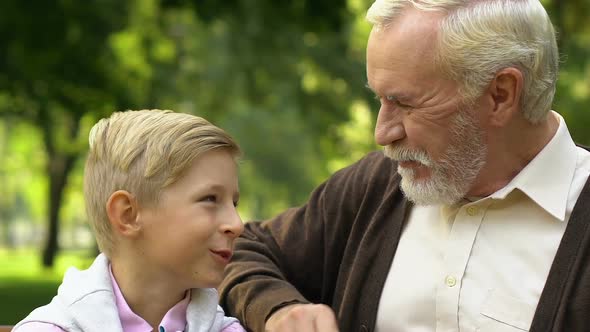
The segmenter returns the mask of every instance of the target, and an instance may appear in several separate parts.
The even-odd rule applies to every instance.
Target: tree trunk
[[[67,181],[68,176],[76,160],[76,155],[49,155],[49,159],[47,173],[49,180],[48,218],[49,224],[45,247],[43,253],[42,263],[44,267],[53,267],[54,260],[59,248],[58,244],[59,228],[59,214],[63,199],[63,194]]]
[[[59,248],[58,240],[59,236],[60,210],[62,204],[64,191],[70,173],[80,152],[73,149],[69,149],[63,151],[55,145],[57,135],[65,135],[70,142],[74,142],[77,138],[80,127],[80,114],[70,113],[55,113],[51,117],[47,107],[43,107],[39,113],[38,124],[42,130],[48,158],[46,173],[49,178],[48,216],[48,229],[45,246],[42,255],[42,265],[45,267],[52,267]],[[59,129],[63,131],[58,133],[54,122],[56,116],[62,116]]]
[[[7,207],[3,206],[0,206],[0,223],[2,226],[2,244],[8,248],[13,248],[14,246],[11,235],[11,224],[10,215]]]
[[[10,230],[10,213],[11,205],[8,197],[0,197],[0,224],[2,225],[3,233],[2,241],[4,245],[10,248],[12,245]],[[5,125],[4,121],[1,121],[0,124],[3,127],[0,127],[0,132],[2,136],[0,138],[0,161],[3,165],[6,157],[6,151],[8,146],[9,134],[8,130],[9,126]],[[5,170],[0,166],[0,188],[7,188],[7,176]],[[4,196],[7,194],[12,194],[5,191]]]

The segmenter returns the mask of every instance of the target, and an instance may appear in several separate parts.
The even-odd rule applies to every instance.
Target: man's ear
[[[488,115],[489,122],[492,126],[499,127],[504,127],[517,113],[521,111],[520,106],[520,99],[522,94],[524,79],[521,70],[511,67],[500,70],[490,84],[488,92],[490,94],[492,105],[493,106]]]
[[[134,195],[124,190],[118,190],[111,194],[106,204],[106,209],[108,217],[114,232],[126,237],[132,237],[136,235],[142,227],[138,221],[138,205]]]

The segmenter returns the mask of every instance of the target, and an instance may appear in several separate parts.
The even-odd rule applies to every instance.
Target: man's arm
[[[226,270],[226,277],[221,286],[222,305],[228,310],[229,315],[236,317],[250,329],[256,331],[264,331],[265,320],[275,311],[291,304],[301,304],[320,301],[324,252],[322,198],[324,185],[315,191],[307,204],[300,208],[288,210],[274,219],[262,223],[252,222],[246,224],[244,233],[236,240],[233,258]]]
[[[317,188],[304,206],[288,210],[275,218],[261,223],[255,222],[247,223],[243,235],[235,242],[235,253],[226,270],[226,277],[220,288],[221,304],[231,316],[237,317],[249,329],[255,331],[264,331],[266,321],[274,312],[287,306],[292,309],[299,308],[295,312],[317,313],[317,309],[324,312],[325,306],[290,306],[296,304],[323,303],[331,307],[343,253],[347,245],[347,237],[358,213],[360,204],[374,204],[366,202],[362,202],[369,179],[374,180],[373,174],[377,173],[377,164],[383,166],[383,155],[379,152],[370,155],[353,165],[336,173],[326,182]],[[281,316],[291,310],[281,310]],[[389,161],[385,168],[391,167]],[[290,320],[290,314],[284,317]],[[319,318],[325,317],[321,313]]]
[[[318,332],[338,332],[338,325],[332,308],[322,304],[294,304],[282,308],[272,314],[267,321],[265,325],[265,332],[305,331]]]

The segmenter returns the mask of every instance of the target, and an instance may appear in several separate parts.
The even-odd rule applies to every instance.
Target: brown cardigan
[[[338,172],[314,191],[305,206],[288,210],[270,221],[247,223],[245,233],[236,241],[235,254],[226,271],[226,278],[221,286],[221,304],[229,315],[237,317],[252,331],[263,331],[266,318],[277,309],[292,303],[323,303],[331,307],[336,314],[341,331],[374,331],[380,296],[398,244],[406,214],[411,206],[399,189],[400,178],[396,171],[397,166],[380,152],[373,152],[353,165]],[[588,261],[590,253],[590,179],[586,184],[575,206],[553,263],[536,311],[530,331],[590,331],[590,265]]]

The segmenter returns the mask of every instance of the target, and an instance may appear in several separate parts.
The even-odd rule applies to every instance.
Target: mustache
[[[424,150],[416,149],[411,149],[405,146],[399,145],[395,145],[391,144],[384,148],[384,154],[388,157],[398,162],[403,161],[417,161],[426,166],[431,166],[433,163],[431,159],[428,155]]]

